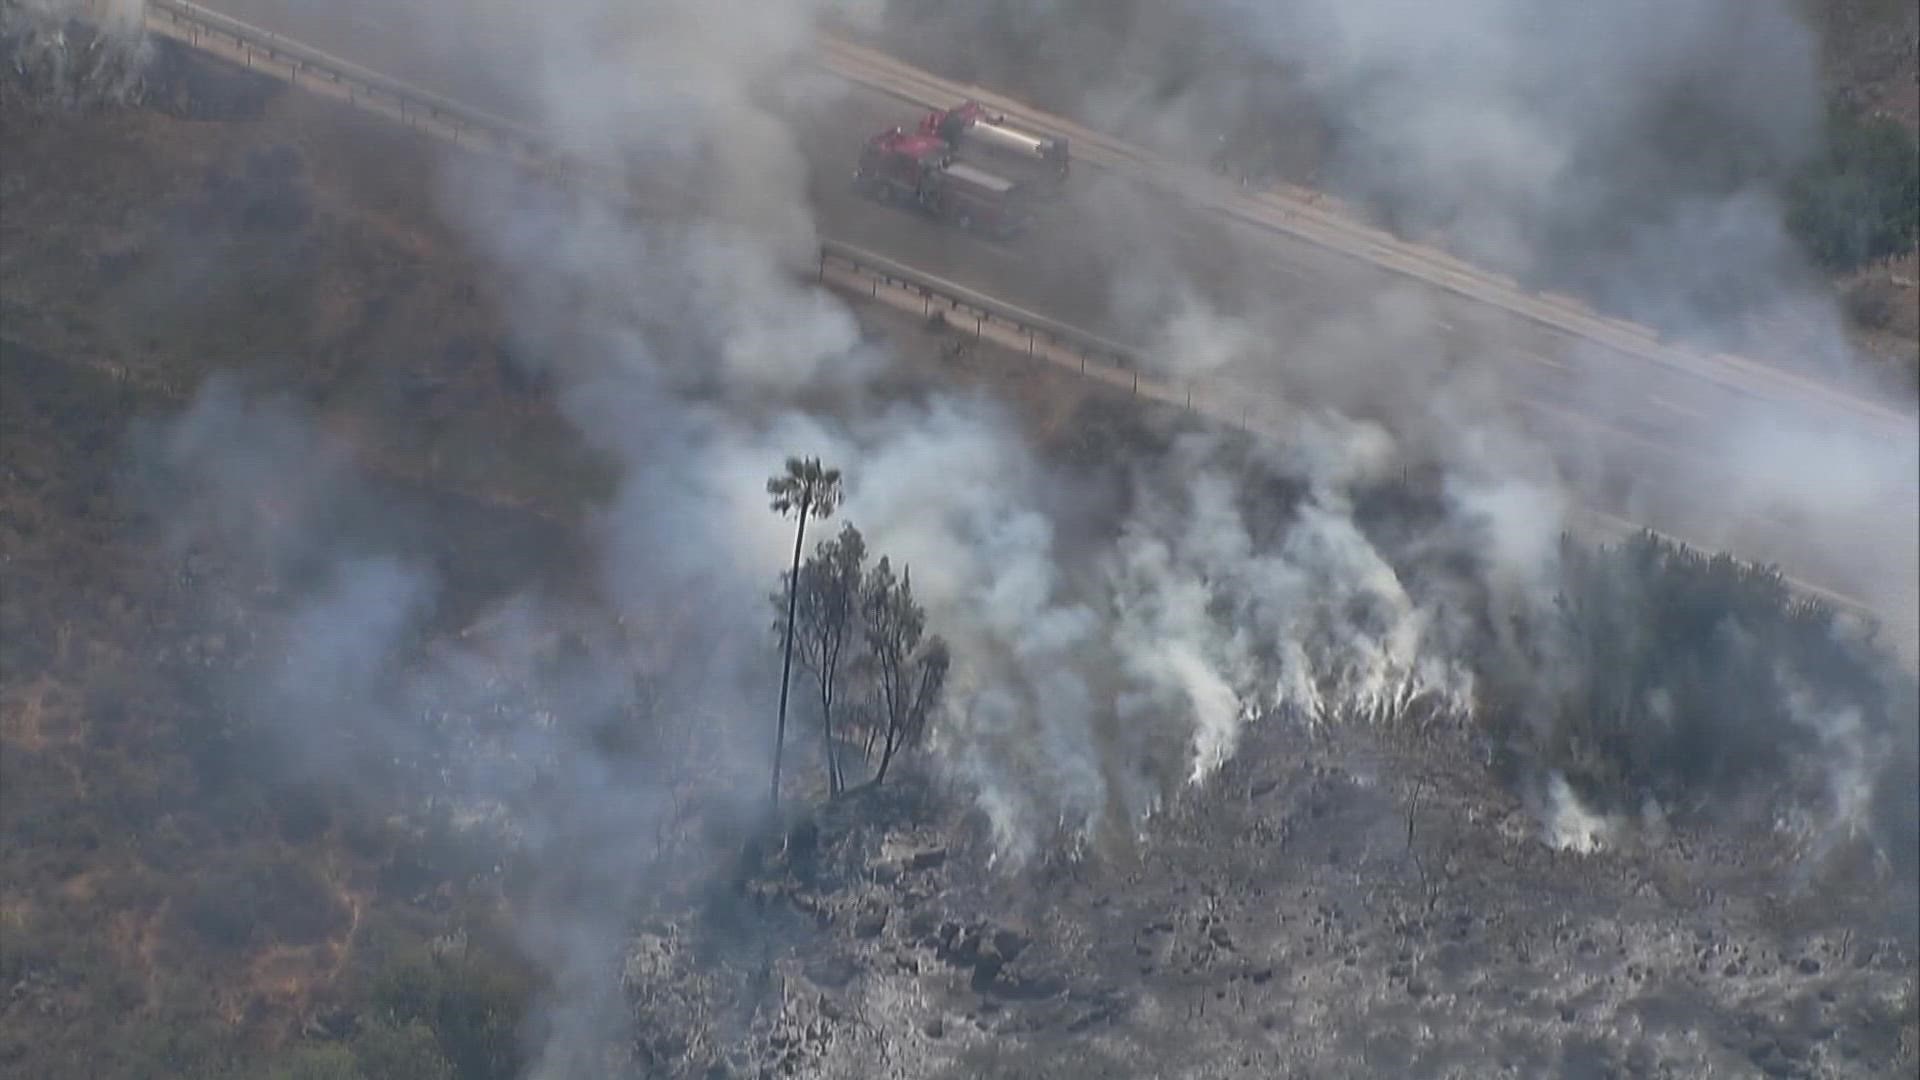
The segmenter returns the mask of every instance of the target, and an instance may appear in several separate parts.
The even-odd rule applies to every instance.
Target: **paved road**
[[[1889,490],[1880,519],[1809,548],[1777,507],[1730,514],[1700,495],[1733,489],[1744,453],[1729,452],[1720,433],[1736,415],[1745,433],[1802,423],[1815,409],[1793,418],[1727,387],[1622,357],[1562,332],[1339,256],[1303,241],[1181,204],[1113,173],[1083,168],[1034,234],[1004,245],[978,239],[903,211],[878,207],[852,194],[845,181],[863,138],[882,127],[913,122],[917,110],[893,95],[847,84],[830,108],[801,110],[791,117],[808,162],[810,190],[820,231],[1069,323],[1168,354],[1154,328],[1165,326],[1170,283],[1185,283],[1213,309],[1245,320],[1248,340],[1264,344],[1227,363],[1221,374],[1265,392],[1307,393],[1354,412],[1373,412],[1404,425],[1443,387],[1474,383],[1488,387],[1583,471],[1584,496],[1596,505],[1679,535],[1791,567],[1807,580],[1849,595],[1882,596],[1889,543],[1881,534],[1894,521],[1893,550],[1911,552],[1916,492],[1910,483]],[[541,113],[526,76],[536,67],[515,59],[536,40],[533,25],[437,26],[420,23],[416,8],[391,0],[214,0],[216,10],[503,116],[531,120]],[[532,4],[498,17],[533,18]]]
[[[1377,336],[1394,313],[1380,311],[1383,293],[1406,309],[1395,365],[1419,369],[1449,354],[1473,355],[1518,367],[1506,375],[1562,396],[1602,399],[1619,421],[1681,440],[1691,417],[1725,413],[1725,390],[1636,364],[1627,377],[1610,386],[1604,368],[1626,366],[1581,355],[1588,348],[1568,334],[1489,310],[1485,305],[1409,285],[1402,276],[1335,257],[1315,245],[1197,211],[1108,173],[1082,169],[1064,202],[1052,207],[1037,233],[1008,244],[976,239],[905,212],[877,208],[849,192],[844,181],[864,137],[883,127],[916,119],[914,107],[884,93],[849,84],[834,108],[793,117],[807,157],[817,218],[823,232],[990,293],[1020,298],[1025,306],[1118,339],[1148,345],[1163,312],[1139,301],[1143,292],[1186,280],[1217,309],[1250,319],[1291,345],[1312,338],[1317,329],[1358,321]],[[443,28],[418,23],[417,8],[387,0],[214,0],[213,8],[437,92],[516,119],[531,120],[539,113],[529,88],[511,77],[534,66],[513,60],[476,64],[472,55],[513,57],[534,35],[523,26]]]

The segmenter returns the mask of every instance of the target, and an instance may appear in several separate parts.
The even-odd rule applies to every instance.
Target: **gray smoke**
[[[0,0],[0,55],[9,68],[0,84],[0,93],[17,92],[36,104],[57,109],[92,108],[137,103],[144,96],[145,74],[154,53],[144,30],[145,0]]]
[[[619,489],[594,522],[596,574],[621,626],[554,660],[565,605],[531,588],[481,631],[450,644],[435,629],[441,583],[407,548],[324,525],[359,500],[331,444],[296,410],[215,385],[157,444],[172,483],[201,494],[179,512],[182,551],[224,536],[288,581],[276,665],[251,688],[257,709],[296,718],[301,757],[323,764],[405,759],[440,799],[516,844],[536,879],[521,913],[525,940],[550,977],[533,1076],[547,1080],[608,1074],[595,1048],[617,1043],[625,1014],[614,960],[656,870],[653,828],[669,810],[681,757],[609,756],[594,735],[603,725],[642,716],[662,738],[695,720],[709,728],[695,760],[715,802],[743,807],[758,799],[776,671],[767,659],[765,593],[784,563],[790,532],[764,505],[763,480],[788,454],[817,455],[849,471],[848,507],[873,549],[904,563],[955,659],[935,752],[975,788],[1007,856],[1021,859],[1058,831],[1079,839],[1137,819],[1230,759],[1248,722],[1441,723],[1473,709],[1464,593],[1487,593],[1501,609],[1546,610],[1573,482],[1501,409],[1496,375],[1435,370],[1420,355],[1430,302],[1408,289],[1384,290],[1306,325],[1277,318],[1255,288],[1218,303],[1202,281],[1136,279],[1118,298],[1188,372],[1275,367],[1284,341],[1290,439],[1254,453],[1191,437],[1166,458],[1127,464],[1119,509],[1078,502],[997,405],[947,393],[904,404],[880,392],[890,359],[865,342],[849,310],[799,278],[814,239],[801,152],[770,102],[828,92],[792,64],[811,44],[812,4],[568,1],[554,6],[409,4],[409,19],[444,31],[441,48],[533,86],[539,126],[643,195],[639,216],[466,157],[440,179],[447,207],[498,271],[518,354],[541,366],[584,439],[619,465]],[[1677,81],[1704,76],[1710,115],[1754,121],[1754,153],[1787,162],[1803,148],[1811,115],[1802,41],[1774,5],[1638,5],[1604,13],[1465,0],[1436,5],[1202,4],[1144,20],[1231,34],[1299,75],[1332,118],[1345,184],[1409,203],[1420,222],[1475,239],[1476,252],[1532,273],[1579,249],[1595,220],[1618,220],[1625,243],[1600,249],[1593,271],[1627,293],[1672,300],[1705,327],[1712,320],[1684,297],[1726,256],[1763,275],[1777,264],[1766,194],[1667,180],[1668,160],[1635,141]],[[1383,539],[1362,520],[1360,501],[1410,465],[1438,468],[1440,509],[1428,535]],[[1173,104],[1087,95],[1095,114],[1158,131],[1204,111],[1192,94],[1234,101],[1230,63]],[[1785,499],[1819,521],[1865,510],[1878,486],[1802,499],[1774,481],[1752,500]],[[1041,41],[1085,48],[1120,19],[1034,21],[1067,7],[1028,6]],[[1871,759],[1834,718],[1836,815],[1858,805],[1845,763]],[[1767,76],[1733,70],[1711,28],[1722,17]],[[1471,552],[1479,579],[1450,590],[1427,569]],[[1641,277],[1659,235],[1687,254],[1672,270]],[[1892,479],[1911,445],[1865,450],[1852,452]],[[1824,465],[1798,453],[1768,476]],[[1263,487],[1291,487],[1292,498],[1265,506]],[[1649,171],[1648,206],[1627,197]],[[1141,233],[1103,241],[1128,253]]]
[[[1875,395],[1879,376],[1857,362],[1830,291],[1804,264],[1785,234],[1782,191],[1794,168],[1817,147],[1823,120],[1815,37],[1786,0],[1594,5],[1473,0],[1442,3],[1194,0],[1174,5],[1047,0],[988,0],[959,6],[895,0],[854,7],[885,40],[944,72],[1036,97],[1040,104],[1202,162],[1224,141],[1243,158],[1307,147],[1318,166],[1282,172],[1388,216],[1400,232],[1657,325],[1669,339],[1709,348],[1753,348]],[[1334,307],[1304,308],[1290,299],[1293,281],[1251,264],[1223,273],[1199,258],[1181,261],[1170,228],[1130,194],[1096,188],[1095,197],[1113,204],[1095,238],[1102,264],[1122,265],[1112,301],[1114,323],[1171,354],[1170,371],[1213,371],[1385,421],[1415,454],[1438,453],[1487,427],[1509,428],[1510,374],[1563,381],[1568,412],[1588,412],[1630,429],[1649,420],[1681,428],[1689,451],[1654,456],[1609,433],[1582,447],[1568,424],[1546,418],[1582,502],[1605,484],[1610,509],[1764,561],[1825,563],[1812,576],[1855,595],[1897,595],[1901,612],[1920,610],[1912,550],[1920,543],[1920,506],[1911,480],[1920,446],[1914,425],[1891,421],[1872,428],[1800,405],[1760,408],[1717,394],[1717,414],[1671,413],[1654,398],[1691,393],[1684,377],[1672,392],[1647,386],[1641,366],[1564,341],[1544,357],[1572,365],[1577,375],[1545,375],[1533,358],[1542,346],[1494,323],[1478,329],[1477,356],[1437,355],[1438,310],[1419,292],[1356,280]],[[1448,417],[1435,424],[1428,406],[1437,392],[1452,399]],[[1911,653],[1920,628],[1891,628]],[[1774,523],[1795,522],[1788,545]]]
[[[898,0],[848,7],[880,38],[946,74],[979,81],[1198,163],[1225,147],[1235,169],[1330,189],[1410,238],[1448,248],[1529,282],[1576,292],[1704,349],[1795,346],[1786,362],[1875,395],[1875,377],[1857,362],[1830,292],[1806,267],[1785,233],[1781,192],[1793,169],[1818,146],[1822,116],[1816,41],[1794,4],[1722,0],[1604,5],[1467,0],[1445,3],[1195,0],[1175,5],[1042,0],[987,0],[962,6]],[[1294,280],[1250,264],[1228,273],[1173,254],[1175,233],[1134,194],[1096,183],[1091,197],[1109,203],[1100,261],[1123,265],[1111,299],[1114,321],[1163,351],[1173,374],[1201,374],[1382,420],[1412,460],[1440,463],[1446,487],[1471,503],[1487,543],[1540,556],[1533,566],[1501,570],[1502,588],[1547,580],[1562,507],[1596,499],[1615,512],[1760,561],[1777,561],[1856,597],[1888,598],[1887,640],[1911,659],[1920,639],[1920,577],[1911,554],[1920,543],[1920,430],[1895,418],[1867,426],[1806,403],[1763,405],[1724,392],[1694,400],[1688,376],[1656,389],[1640,365],[1571,341],[1545,348],[1576,374],[1548,376],[1563,413],[1518,418],[1511,404],[1516,379],[1540,379],[1539,342],[1492,321],[1477,328],[1473,355],[1437,355],[1436,326],[1458,318],[1420,291],[1356,278],[1345,294],[1317,309],[1289,300]],[[1680,410],[1662,418],[1683,449],[1650,449],[1636,433],[1671,396]],[[1582,431],[1578,415],[1599,416],[1608,426]],[[1508,606],[1538,606],[1521,593]]]
[[[866,18],[954,72],[996,86],[1031,87],[1047,105],[1202,161],[1225,141],[1244,167],[1293,161],[1290,176],[1379,208],[1402,227],[1523,276],[1546,276],[1652,317],[1673,311],[1685,318],[1701,299],[1770,290],[1793,267],[1772,189],[1813,148],[1820,121],[1816,41],[1789,3],[1700,0],[1595,5],[1484,0],[1342,3],[1332,0],[1193,0],[1173,5],[1079,0],[988,0],[960,6],[897,0]]]

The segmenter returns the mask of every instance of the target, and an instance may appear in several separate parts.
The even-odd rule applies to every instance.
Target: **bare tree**
[[[937,635],[925,637],[925,611],[913,600],[909,568],[896,582],[888,559],[884,557],[867,577],[862,604],[866,640],[875,681],[875,706],[884,741],[881,763],[872,782],[882,784],[897,749],[918,741],[943,691],[950,660],[946,643]]]
[[[828,519],[843,500],[840,470],[823,467],[819,458],[788,458],[783,473],[769,479],[767,487],[772,509],[784,516],[792,512],[797,518],[796,538],[788,584],[788,604],[782,676],[771,784],[771,804],[778,805],[789,687],[794,645],[795,611],[798,595],[797,585],[806,524],[809,517]]]
[[[836,538],[821,543],[798,572],[795,644],[799,664],[814,677],[822,714],[830,792],[837,794],[846,789],[834,736],[834,716],[839,697],[840,675],[863,642],[858,629],[867,551],[863,536],[855,526],[847,522]],[[778,607],[786,597],[778,593],[771,598]],[[775,632],[783,630],[784,621],[775,621]]]

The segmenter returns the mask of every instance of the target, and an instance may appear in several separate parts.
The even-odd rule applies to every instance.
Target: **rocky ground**
[[[1910,1076],[1916,1060],[1915,915],[1872,865],[1831,865],[1809,880],[1784,841],[1651,824],[1590,855],[1555,851],[1466,731],[1255,725],[1226,770],[1167,805],[1140,829],[1007,861],[960,790],[911,762],[885,788],[803,805],[783,828],[742,844],[723,830],[636,913],[621,981],[635,1018],[631,1054],[642,1075],[870,1077]],[[270,940],[230,957],[182,958],[205,944],[177,924],[183,891],[166,880],[246,830],[174,814],[171,847],[103,818],[83,836],[48,833],[47,816],[100,814],[94,783],[107,776],[135,819],[171,799],[167,710],[190,708],[133,659],[147,654],[215,664],[230,645],[154,615],[174,581],[130,542],[115,486],[128,421],[179,409],[209,372],[231,368],[298,396],[353,442],[358,468],[435,505],[456,604],[449,632],[573,538],[606,479],[503,347],[484,272],[431,210],[431,149],[342,109],[244,83],[245,110],[205,88],[233,76],[186,65],[155,108],[53,111],[15,96],[0,103],[5,165],[0,261],[6,465],[0,486],[5,637],[6,880],[0,906],[9,949],[54,923],[107,951],[84,967],[41,947],[0,1006],[0,1060],[33,1075],[118,1075],[46,1049],[129,1037],[107,1014],[125,1012],[166,1028],[169,966],[230,978],[223,1007],[266,1044],[330,1029],[329,982],[354,969],[364,902],[445,913],[449,893],[357,859],[332,838],[322,877],[346,897],[297,954]],[[1004,395],[1046,452],[1069,464],[1161,437],[1180,420],[894,315],[864,315],[915,381],[968,384]],[[153,708],[107,709],[103,678],[119,667],[127,701],[152,691]],[[102,973],[117,966],[143,975],[131,986]],[[303,850],[283,825],[274,846]]]

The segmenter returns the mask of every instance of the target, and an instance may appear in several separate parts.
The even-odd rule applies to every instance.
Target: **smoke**
[[[881,389],[893,361],[865,341],[851,313],[793,273],[813,257],[805,158],[771,101],[821,92],[793,63],[811,45],[812,4],[566,1],[530,17],[516,5],[407,9],[421,25],[465,26],[475,61],[508,55],[533,88],[538,121],[566,150],[642,194],[639,216],[466,157],[440,179],[447,207],[495,268],[517,348],[552,377],[563,413],[620,469],[616,495],[595,513],[593,579],[621,626],[556,659],[552,628],[571,620],[563,605],[531,588],[481,633],[455,642],[436,632],[444,583],[404,542],[371,542],[340,452],[300,410],[216,383],[147,452],[164,467],[179,551],[222,537],[287,582],[274,663],[249,690],[257,710],[290,719],[299,758],[349,776],[373,761],[404,761],[434,796],[502,829],[531,869],[520,929],[548,976],[533,1077],[603,1076],[596,1048],[621,1042],[617,964],[630,913],[657,881],[651,837],[685,756],[607,753],[600,732],[638,716],[658,732],[711,723],[702,775],[721,803],[758,800],[775,671],[767,659],[765,598],[792,540],[762,499],[764,477],[790,454],[816,455],[848,471],[847,513],[876,550],[913,567],[915,589],[955,656],[935,753],[975,788],[1003,852],[1017,861],[1057,829],[1079,838],[1140,817],[1231,759],[1251,722],[1438,725],[1474,710],[1478,595],[1499,612],[1550,610],[1570,487],[1549,456],[1496,408],[1496,375],[1436,371],[1416,361],[1431,308],[1410,290],[1375,291],[1327,319],[1287,326],[1253,287],[1220,304],[1200,280],[1138,278],[1115,294],[1190,373],[1290,365],[1289,439],[1263,451],[1191,436],[1162,460],[1117,463],[1125,493],[1113,507],[1073,497],[1079,476],[1050,469],[999,406],[944,392],[901,403]],[[1678,81],[1703,88],[1708,123],[1754,121],[1754,155],[1790,162],[1807,138],[1799,39],[1773,30],[1780,7],[1703,3],[1546,14],[1501,2],[1344,5],[1195,5],[1190,15],[1295,69],[1334,118],[1342,182],[1475,243],[1475,252],[1533,274],[1590,250],[1592,272],[1636,297],[1685,297],[1727,260],[1774,267],[1773,233],[1742,224],[1772,213],[1766,194],[1696,183],[1635,142]],[[1367,510],[1410,466],[1438,469],[1437,507],[1412,526]],[[1589,846],[1610,834],[1561,781],[1548,793],[1554,842]],[[1768,57],[1767,78],[1721,62],[1715,19]],[[1860,769],[1839,768],[1831,784],[1837,821],[1858,813]],[[1627,242],[1586,246],[1603,219]],[[1065,19],[1043,25],[1048,42],[1079,31]],[[1658,249],[1689,253],[1644,275]],[[1466,562],[1468,582],[1450,582],[1440,568]],[[1851,747],[1843,720],[1818,729]],[[1753,250],[1702,247],[1730,235]]]
[[[1194,0],[1176,5],[1007,0],[948,6],[896,0],[865,24],[920,61],[1199,161],[1226,146],[1244,156],[1315,144],[1319,161],[1288,178],[1335,190],[1402,233],[1659,327],[1666,339],[1708,348],[1750,349],[1876,395],[1880,377],[1858,363],[1830,290],[1808,269],[1785,232],[1782,190],[1823,134],[1816,38],[1786,0],[1591,5],[1477,0],[1440,3]],[[1871,427],[1806,404],[1763,408],[1683,379],[1650,381],[1644,367],[1600,350],[1491,324],[1443,356],[1435,327],[1462,317],[1409,290],[1361,280],[1309,305],[1298,296],[1312,285],[1216,247],[1175,256],[1178,227],[1098,184],[1089,194],[1111,204],[1092,243],[1116,266],[1111,317],[1137,339],[1165,345],[1174,372],[1215,371],[1243,384],[1286,385],[1289,395],[1385,420],[1410,450],[1426,455],[1429,430],[1444,442],[1486,427],[1507,428],[1516,387],[1635,435],[1547,433],[1574,463],[1573,495],[1699,541],[1790,565],[1842,550],[1810,577],[1857,595],[1878,595],[1892,580],[1901,611],[1920,610],[1911,552],[1920,539],[1920,505],[1911,482],[1920,434],[1892,417]],[[1837,509],[1821,478],[1876,478],[1873,491]],[[1650,426],[1682,449],[1649,456],[1635,439]],[[1428,406],[1437,393],[1471,405],[1434,422]],[[1920,641],[1920,630],[1899,626],[1906,649]],[[1323,147],[1301,129],[1325,132]]]
[[[1543,842],[1553,849],[1589,855],[1613,843],[1623,824],[1616,818],[1595,813],[1585,806],[1561,773],[1549,773],[1543,808],[1536,812],[1543,824]]]
[[[144,32],[145,0],[0,0],[0,55],[7,65],[6,81],[33,102],[55,109],[81,109],[137,103],[144,95],[146,70],[154,54]]]
[[[1050,107],[1201,160],[1222,149],[1256,172],[1263,160],[1296,161],[1291,180],[1334,188],[1417,236],[1437,236],[1460,252],[1524,277],[1550,279],[1648,319],[1670,312],[1690,317],[1697,302],[1770,290],[1793,265],[1773,192],[1814,146],[1820,122],[1816,41],[1789,3],[1710,0],[1593,5],[1485,0],[1343,3],[1332,0],[1193,0],[1175,5],[1048,0],[990,0],[962,6],[896,0],[876,22],[927,62],[983,83],[1033,92]]]
[[[1401,233],[1658,326],[1668,340],[1710,348],[1754,348],[1873,396],[1877,383],[1857,362],[1830,292],[1808,269],[1785,231],[1782,190],[1823,135],[1816,39],[1791,3],[1715,0],[1602,6],[1469,0],[1441,3],[1195,0],[1177,5],[1010,0],[951,6],[894,0],[861,24],[930,68],[995,87],[1198,163],[1221,153],[1255,176],[1274,164],[1289,179],[1332,190]],[[1920,593],[1912,552],[1920,541],[1920,430],[1891,416],[1869,424],[1809,401],[1769,405],[1649,370],[1598,348],[1492,323],[1455,334],[1463,313],[1417,290],[1360,279],[1308,302],[1311,284],[1223,250],[1176,255],[1179,230],[1126,193],[1096,182],[1088,197],[1109,204],[1097,241],[1104,260],[1126,266],[1112,277],[1113,320],[1165,351],[1174,374],[1217,373],[1226,383],[1382,420],[1407,459],[1437,465],[1460,526],[1476,531],[1498,610],[1540,611],[1552,598],[1558,534],[1569,506],[1584,502],[1762,562],[1777,562],[1851,596],[1883,598],[1889,643],[1911,655],[1920,644]],[[1515,397],[1549,402],[1555,411],[1516,416]],[[1565,421],[1582,413],[1601,421],[1591,431]]]
[[[1197,729],[1190,777],[1200,780],[1230,756],[1245,716],[1278,712],[1316,724],[1397,719],[1426,704],[1460,716],[1470,710],[1471,680],[1437,640],[1436,613],[1412,598],[1399,572],[1354,519],[1356,489],[1378,482],[1377,463],[1391,454],[1391,443],[1377,428],[1343,423],[1302,429],[1291,467],[1275,474],[1305,479],[1305,493],[1291,508],[1266,507],[1264,528],[1249,519],[1244,479],[1227,476],[1216,450],[1199,440],[1177,448],[1161,475],[1151,477],[1120,545],[1122,626],[1131,632],[1130,661],[1137,671],[1153,670],[1169,659],[1189,669],[1179,681],[1201,721]],[[1222,657],[1217,681],[1195,685],[1186,657],[1155,655],[1163,642],[1194,641],[1193,654]],[[1221,685],[1235,685],[1234,709],[1224,709]]]

